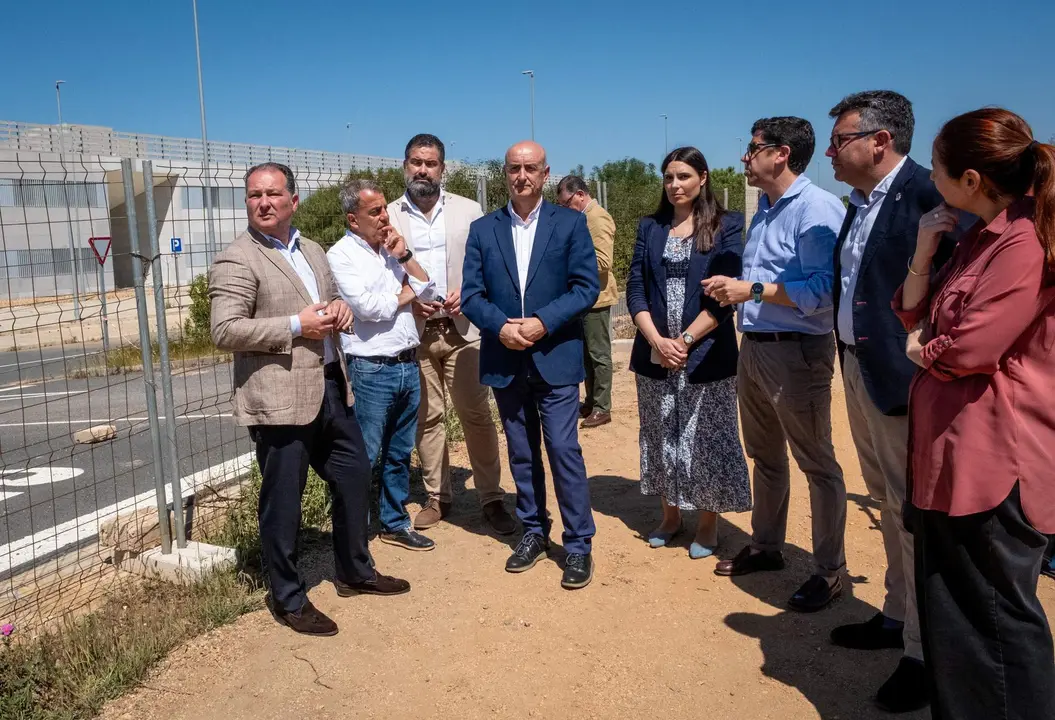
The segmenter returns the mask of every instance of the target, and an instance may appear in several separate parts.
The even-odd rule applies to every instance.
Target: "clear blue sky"
[[[669,115],[669,143],[700,146],[714,167],[736,164],[739,143],[757,117],[790,114],[810,118],[820,139],[830,134],[827,110],[847,92],[872,88],[898,89],[914,102],[917,122],[914,155],[926,163],[931,140],[945,118],[984,105],[1001,104],[1024,116],[1042,140],[1055,135],[1055,3],[1051,0],[885,0],[881,2],[558,2],[357,2],[326,0],[199,0],[199,16],[209,137],[216,140],[397,156],[414,132],[434,132],[448,144],[448,156],[471,160],[499,157],[508,145],[529,135],[528,68],[536,71],[536,138],[547,147],[554,173],[633,155],[658,164],[663,154],[663,112]],[[98,1],[9,2],[4,12],[3,43],[8,64],[0,85],[0,119],[56,123],[54,80],[63,78],[63,120],[127,131],[190,137],[200,136],[191,0],[112,0]],[[837,191],[820,140],[810,175]]]

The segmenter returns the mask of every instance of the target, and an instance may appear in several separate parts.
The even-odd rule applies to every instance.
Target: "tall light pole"
[[[73,227],[73,219],[70,205],[68,189],[68,180],[64,176],[63,181],[64,196],[66,203],[69,244],[71,255],[71,268],[73,280],[73,289],[74,315],[77,320],[81,320],[81,312],[79,292],[79,263],[77,257]],[[55,83],[60,142],[60,160],[65,170],[65,157],[66,151],[64,126],[62,118],[61,105],[61,95],[60,86],[67,81],[57,79]]]
[[[216,246],[211,189],[211,179],[210,174],[205,103],[204,99],[197,8],[196,0],[192,0],[193,17],[196,49],[197,71],[202,139],[204,182],[203,198],[207,221],[207,236],[206,263],[211,266],[214,253],[216,252]]]
[[[535,74],[533,70],[525,70],[520,74],[529,76],[530,84],[530,94],[531,140],[533,141],[535,137],[534,128],[534,108],[535,102],[534,98],[535,94],[534,85]]]
[[[738,162],[741,158],[742,160],[743,154],[742,145],[743,141],[742,137],[737,137],[738,143]]]
[[[668,115],[664,113],[660,115],[664,122],[664,155],[666,155],[669,150],[668,135]]]

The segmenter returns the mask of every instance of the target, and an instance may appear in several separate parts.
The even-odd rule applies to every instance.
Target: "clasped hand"
[[[328,303],[317,303],[304,308],[298,315],[300,320],[302,336],[311,339],[322,339],[336,331],[346,331],[352,324],[352,312],[348,305],[341,299],[336,299]]]
[[[503,345],[512,350],[524,350],[529,348],[546,334],[546,329],[543,323],[536,317],[528,318],[509,318],[500,331],[499,338]]]

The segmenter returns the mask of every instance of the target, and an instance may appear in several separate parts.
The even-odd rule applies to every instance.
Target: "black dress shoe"
[[[878,690],[875,701],[878,708],[891,713],[901,713],[915,711],[926,707],[929,703],[929,693],[925,667],[923,663],[911,658],[903,657],[892,675]]]
[[[831,641],[836,645],[846,648],[864,650],[893,649],[900,649],[904,647],[902,627],[885,627],[885,617],[882,613],[878,613],[869,620],[863,623],[850,624],[837,627],[832,630],[830,634]]]
[[[785,563],[781,553],[769,551],[753,553],[750,547],[746,547],[731,560],[718,562],[713,572],[720,576],[739,576],[761,571],[776,571],[784,569]]]
[[[310,601],[306,600],[303,606],[296,612],[286,612],[274,607],[270,594],[267,598],[267,605],[276,621],[289,627],[296,632],[301,634],[320,637],[333,636],[338,633],[338,628],[335,622],[316,608]]]
[[[501,500],[496,500],[486,504],[482,508],[482,513],[488,525],[499,535],[509,535],[515,533],[517,529],[517,524],[515,520],[505,507]]]
[[[565,567],[560,585],[566,589],[579,589],[587,586],[592,581],[594,566],[591,554],[572,553],[567,555]]]
[[[334,584],[339,597],[348,597],[359,594],[368,594],[385,596],[403,594],[409,592],[410,586],[409,581],[376,573],[373,580],[364,582],[345,583],[335,579]]]
[[[409,550],[414,551],[429,551],[435,549],[435,542],[432,540],[418,533],[407,529],[392,533],[383,533],[378,537],[382,542]]]
[[[550,541],[542,536],[534,533],[525,534],[513,553],[508,559],[505,566],[507,572],[516,573],[523,572],[530,569],[547,553]]]
[[[791,609],[801,612],[815,612],[823,609],[842,594],[843,588],[841,578],[836,577],[834,584],[830,584],[826,578],[814,574],[796,592],[789,600],[788,604]]]
[[[593,411],[592,408],[585,403],[581,403],[579,410],[579,417],[583,419],[589,417]]]

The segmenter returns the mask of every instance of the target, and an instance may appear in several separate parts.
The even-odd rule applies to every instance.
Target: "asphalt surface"
[[[48,377],[59,377],[85,366],[86,361],[102,353],[102,343],[85,343],[83,344],[27,350],[0,352],[0,389],[15,383],[27,383],[41,380]]]
[[[155,471],[144,381],[142,372],[79,379],[56,375],[50,366],[65,367],[61,359],[41,365],[41,359],[62,358],[62,349],[39,351],[35,367],[14,376],[0,374],[0,547],[126,499],[155,489]],[[231,365],[227,363],[174,373],[172,379],[175,408],[178,471],[181,478],[242,455],[252,448],[246,429],[235,425],[230,415]],[[74,444],[74,432],[102,423],[117,426],[116,438],[92,445]],[[159,381],[157,395],[158,415],[165,416]],[[0,354],[0,366],[10,363],[11,353]],[[165,440],[167,418],[161,422],[161,438]]]

